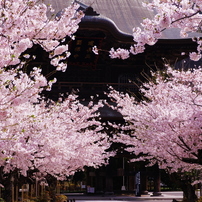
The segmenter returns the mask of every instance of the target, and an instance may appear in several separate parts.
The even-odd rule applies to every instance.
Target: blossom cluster
[[[154,11],[154,9],[157,14],[151,19],[145,18],[141,24],[142,28],[138,27],[133,29],[133,33],[134,41],[136,42],[136,46],[141,47],[146,45],[144,44],[154,45],[162,35],[162,32],[166,29],[175,28],[179,28],[181,37],[188,37],[188,33],[193,32],[195,33],[201,30],[202,14],[201,15],[202,8],[202,4],[200,0],[196,1],[190,0],[165,0],[167,1],[159,0],[154,0],[150,3],[143,3],[143,5],[150,10]],[[197,52],[190,54],[192,60],[197,60],[201,58],[201,51],[202,47],[200,37],[196,41],[198,44]],[[141,51],[134,49],[132,53],[136,54]]]
[[[192,39],[198,44],[197,51],[190,53],[190,58],[195,61],[198,61],[201,57],[202,45],[202,41],[198,35],[200,31],[201,33],[202,27],[202,6],[201,0],[152,0],[152,1],[145,3],[143,1],[142,5],[151,11],[153,11],[156,13],[153,19],[145,18],[142,22],[140,27],[135,27],[133,30],[133,35],[134,45],[131,46],[130,50],[123,49],[119,48],[115,51],[113,47],[109,52],[109,56],[112,58],[127,59],[130,53],[135,55],[144,52],[146,43],[148,45],[154,45],[162,36],[163,30],[169,29],[176,28],[180,30],[180,36],[183,38],[187,38],[189,33],[195,33],[196,37]],[[93,48],[94,53],[98,54],[97,46]]]
[[[20,63],[19,57],[24,51],[33,46],[33,44],[39,44],[45,50],[50,53],[50,57],[53,61],[59,55],[63,53],[63,58],[57,60],[57,62],[52,62],[52,65],[58,66],[60,61],[65,58],[69,56],[68,47],[66,46],[60,45],[60,40],[68,36],[72,36],[76,32],[78,28],[78,24],[83,16],[83,12],[77,12],[78,6],[77,4],[73,4],[67,8],[64,8],[62,14],[59,18],[54,17],[50,18],[47,16],[47,12],[52,7],[47,7],[44,3],[40,3],[36,0],[1,0],[0,5],[0,11],[1,15],[0,20],[1,27],[0,28],[0,39],[1,43],[0,48],[0,55],[1,59],[0,64],[0,68],[11,65],[15,65]]]
[[[123,93],[112,90],[109,96],[115,100],[117,104],[117,109],[128,123],[127,130],[133,131],[128,135],[124,132],[127,128],[123,127],[119,135],[114,137],[116,141],[123,143],[130,146],[127,150],[141,157],[133,160],[138,160],[149,159],[151,163],[155,163],[157,161],[162,168],[167,169],[172,172],[180,170],[190,171],[192,169],[202,169],[200,153],[202,146],[202,141],[201,137],[202,129],[201,125],[202,121],[202,84],[201,79],[202,73],[202,69],[198,69],[190,71],[179,71],[168,68],[164,75],[157,73],[155,75],[155,81],[151,81],[147,83],[143,84],[142,88],[140,89],[146,99],[144,99],[140,102],[136,101],[135,98]],[[142,156],[139,154],[145,154]]]
[[[35,68],[30,79],[27,74],[15,69],[7,71],[0,71],[0,143],[1,147],[0,158],[0,166],[4,168],[4,172],[9,173],[14,169],[18,169],[20,173],[26,176],[28,170],[36,170],[44,174],[50,174],[61,179],[63,177],[73,174],[76,170],[81,169],[85,166],[97,166],[106,163],[106,159],[112,154],[106,152],[110,145],[107,135],[103,130],[103,127],[100,121],[96,120],[99,114],[97,112],[98,108],[104,105],[100,102],[94,105],[91,102],[86,106],[80,103],[75,95],[70,95],[63,101],[54,102],[46,101],[39,95],[44,86],[48,85],[46,79],[41,74],[39,69]]]
[[[44,175],[49,174],[59,178],[72,174],[77,170],[81,169],[85,166],[97,166],[105,162],[111,154],[105,151],[109,148],[109,144],[107,135],[103,130],[102,124],[97,120],[98,116],[98,108],[103,106],[101,101],[94,105],[91,103],[87,106],[80,103],[75,95],[70,95],[63,101],[53,102],[42,97],[41,94],[44,89],[50,89],[52,84],[57,80],[49,81],[42,75],[42,69],[35,67],[28,73],[22,71],[24,63],[20,59],[22,55],[24,59],[29,59],[30,55],[23,53],[29,48],[36,44],[40,45],[44,50],[48,52],[52,65],[56,66],[57,70],[65,71],[66,63],[60,62],[70,55],[67,44],[61,43],[66,36],[71,37],[78,28],[78,24],[83,16],[83,13],[77,11],[78,5],[73,3],[69,8],[64,8],[60,16],[54,16],[50,20],[47,16],[48,9],[53,10],[49,7],[37,0],[0,0],[0,58],[0,143],[1,147],[0,152],[0,165],[4,173],[9,173],[15,170],[26,176],[28,170],[36,170]]]
[[[116,50],[113,48],[111,48],[111,50],[109,52],[111,58],[114,59],[114,58],[123,59],[123,60],[129,58],[129,51],[128,50],[119,48]]]

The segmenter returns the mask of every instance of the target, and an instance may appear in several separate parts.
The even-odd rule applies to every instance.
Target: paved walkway
[[[127,194],[119,195],[84,195],[86,194],[81,195],[77,194],[72,195],[66,194],[68,195],[68,199],[75,199],[76,201],[83,200],[90,200],[94,201],[99,200],[112,200],[129,201],[133,201],[140,200],[138,201],[145,200],[170,200],[174,199],[178,200],[182,200],[183,196],[183,193],[179,191],[175,191],[171,192],[170,191],[166,192],[160,192],[163,193],[159,196],[152,196],[152,193],[148,193],[148,195],[143,195],[139,197],[138,197],[134,195],[125,195]]]

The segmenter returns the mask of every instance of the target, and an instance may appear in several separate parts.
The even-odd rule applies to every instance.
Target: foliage
[[[64,195],[57,195],[56,198],[56,202],[62,202],[67,201],[68,197]]]
[[[28,198],[23,200],[23,201],[28,202],[47,202],[51,201],[51,199],[49,195],[49,192],[45,191],[45,192],[41,194],[41,195],[37,197],[33,197],[29,198],[28,196]]]
[[[202,202],[202,197],[200,197],[197,202]]]

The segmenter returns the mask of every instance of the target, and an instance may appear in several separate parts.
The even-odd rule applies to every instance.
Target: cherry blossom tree
[[[197,170],[201,169],[200,120],[200,92],[200,82],[201,70],[197,70],[184,72],[173,71],[168,68],[169,77],[163,77],[159,74],[155,75],[156,80],[143,85],[140,90],[146,98],[139,102],[127,94],[111,91],[109,96],[115,100],[117,104],[117,108],[122,114],[128,124],[122,128],[123,131],[117,139],[119,141],[129,146],[128,151],[132,152],[138,156],[137,161],[147,159],[153,164],[157,161],[162,168],[167,169],[171,172]],[[190,59],[196,61],[201,60],[202,42],[201,37],[202,23],[202,0],[152,0],[147,2],[143,2],[143,6],[154,12],[155,14],[153,19],[144,18],[140,26],[133,29],[133,33],[134,45],[128,50],[118,48],[116,51],[113,47],[109,52],[111,58],[127,59],[132,54],[136,54],[144,52],[146,45],[153,45],[162,37],[162,33],[167,29],[179,30],[181,38],[190,38],[197,43],[197,47],[196,52],[189,53]],[[95,46],[93,50],[96,55],[101,50],[99,50]],[[124,131],[132,131],[131,135],[124,134]],[[191,197],[190,201],[196,200],[193,197],[194,193],[193,192]]]
[[[10,185],[12,180],[16,173],[22,175],[27,176],[28,172],[33,174],[35,172],[41,173],[44,176],[51,175],[59,179],[62,179],[78,170],[82,170],[84,166],[97,166],[107,162],[107,160],[112,153],[107,153],[106,150],[109,146],[108,138],[99,120],[97,111],[102,105],[101,101],[94,105],[91,101],[88,105],[81,104],[75,95],[70,95],[65,99],[59,99],[58,102],[48,101],[40,95],[43,90],[50,90],[55,80],[48,82],[42,74],[40,68],[34,67],[29,73],[23,72],[26,63],[26,59],[30,59],[30,55],[23,53],[28,49],[32,48],[33,44],[38,44],[48,53],[51,60],[51,65],[55,66],[58,71],[65,71],[67,65],[63,62],[70,54],[68,51],[68,45],[64,43],[64,38],[68,36],[74,39],[73,35],[78,28],[78,24],[83,16],[83,12],[77,11],[78,5],[73,3],[69,8],[64,8],[59,16],[47,17],[47,13],[52,11],[51,5],[47,6],[39,0],[0,0],[0,59],[0,129],[1,133],[0,138],[0,181],[4,185],[6,201],[11,201]]]
[[[117,108],[123,115],[128,124],[121,129],[124,131],[133,131],[131,135],[121,133],[117,140],[132,147],[127,150],[134,153],[138,156],[137,160],[149,159],[152,164],[158,161],[161,168],[167,169],[171,172],[182,171],[200,170],[202,165],[201,160],[201,84],[200,80],[201,76],[201,69],[184,72],[173,71],[168,69],[169,77],[164,77],[159,74],[155,75],[156,79],[155,81],[144,84],[141,90],[144,95],[147,99],[140,102],[131,97],[127,94],[111,91],[109,96],[115,100],[117,104]],[[116,51],[113,47],[109,52],[111,58],[127,59],[132,54],[136,54],[144,52],[146,45],[153,45],[162,37],[162,33],[167,29],[176,30],[180,32],[180,37],[185,38],[190,38],[197,43],[197,47],[196,52],[189,53],[190,59],[196,61],[200,60],[202,56],[202,42],[201,38],[202,22],[202,0],[150,0],[152,1],[143,2],[143,6],[154,12],[155,14],[153,19],[144,18],[140,26],[133,29],[133,33],[134,45],[128,50],[118,48]],[[93,50],[96,55],[100,50],[95,46]],[[193,201],[195,200],[192,195],[188,200]]]
[[[1,129],[2,133],[1,138],[1,156],[0,158],[1,164],[4,168],[3,172],[8,173],[17,168],[22,175],[26,176],[27,171],[31,169],[36,169],[44,173],[48,173],[60,178],[73,174],[76,170],[81,169],[86,165],[91,166],[96,166],[105,162],[107,155],[104,151],[109,147],[109,143],[107,143],[106,134],[101,132],[103,129],[100,122],[96,118],[100,115],[95,112],[102,106],[101,102],[94,106],[92,102],[87,106],[85,106],[78,101],[74,95],[70,95],[64,102],[48,103],[44,101],[40,101],[40,103],[32,103],[29,101],[23,101],[21,104],[22,95],[14,97],[17,90],[16,90],[11,94],[14,94],[9,102],[3,103],[1,111],[3,117],[1,121]],[[13,87],[17,89],[17,85]],[[104,156],[101,157],[101,152]]]
[[[138,43],[131,47],[131,53],[136,54],[140,52],[141,53],[144,49],[145,44],[152,45],[156,43],[158,39],[162,37],[162,33],[165,29],[180,28],[180,36],[183,38],[187,38],[189,33],[195,33],[195,39],[193,38],[198,44],[197,52],[193,53],[190,53],[190,58],[193,60],[199,60],[201,57],[201,42],[200,38],[197,38],[197,32],[200,32],[202,28],[202,15],[201,13],[202,9],[202,5],[200,0],[154,0],[150,3],[143,3],[143,5],[150,10],[157,12],[153,19],[149,19],[147,18],[143,20],[142,25],[141,23],[142,28],[138,27],[133,30],[134,41]]]
[[[112,90],[109,95],[117,104],[117,110],[121,113],[128,124],[122,127],[122,132],[114,139],[127,145],[128,145],[127,151],[134,153],[137,157],[134,161],[139,161],[148,159],[151,164],[158,162],[160,168],[168,170],[170,172],[190,172],[193,170],[202,170],[202,158],[201,153],[202,143],[201,139],[202,129],[201,125],[202,111],[202,93],[202,84],[201,80],[202,72],[201,68],[187,71],[180,71],[169,68],[167,71],[153,74],[153,79],[143,85],[140,89],[144,97],[142,101],[138,101],[129,95]],[[130,135],[124,133],[125,129],[132,131]],[[200,183],[201,179],[199,179],[194,183]],[[191,201],[194,201],[193,196],[192,197]]]
[[[114,154],[105,152],[110,146],[107,135],[103,130],[103,126],[99,120],[97,111],[99,107],[103,106],[101,102],[95,104],[91,101],[86,107],[77,100],[75,95],[70,95],[64,100],[60,99],[58,102],[46,101],[40,96],[40,92],[44,89],[42,87],[49,85],[46,79],[40,74],[40,70],[36,68],[29,75],[15,69],[0,72],[0,91],[1,96],[0,103],[0,117],[1,115],[0,128],[1,133],[0,140],[1,149],[0,156],[0,165],[1,171],[0,175],[1,182],[6,189],[5,193],[11,197],[11,193],[7,189],[10,184],[11,178],[17,173],[26,177],[28,172],[33,174],[36,173],[42,173],[44,177],[48,174],[60,179],[65,179],[65,177],[74,174],[74,171],[81,170],[86,166],[91,166],[95,167],[107,163],[107,159]],[[11,200],[7,197],[7,201]]]
[[[200,59],[201,57],[202,42],[199,34],[202,29],[202,4],[201,0],[152,0],[150,1],[143,1],[142,5],[151,11],[155,12],[154,18],[152,19],[144,18],[140,26],[133,29],[133,34],[134,44],[128,51],[119,47],[116,51],[113,47],[109,52],[111,58],[127,59],[132,54],[136,55],[136,54],[144,52],[145,48],[145,45],[154,45],[162,36],[163,31],[167,29],[180,29],[180,36],[183,38],[187,38],[188,36],[193,39],[198,45],[196,52],[190,53],[190,58],[196,61]],[[93,51],[97,54],[99,50],[94,46]],[[188,34],[192,33],[191,37]]]
[[[31,47],[35,44],[39,44],[43,49],[49,53],[51,60],[51,64],[57,67],[58,70],[66,70],[66,64],[62,61],[71,55],[68,51],[68,45],[61,44],[62,39],[68,36],[73,38],[73,34],[78,30],[78,24],[83,16],[83,12],[77,11],[79,5],[73,4],[68,7],[63,9],[60,16],[55,16],[53,13],[52,17],[48,17],[47,12],[53,12],[51,5],[47,6],[39,0],[0,0],[0,11],[1,15],[0,20],[0,39],[1,43],[0,50],[0,58],[1,56],[0,66],[1,68],[7,66],[19,64],[20,62],[19,56],[26,50]]]

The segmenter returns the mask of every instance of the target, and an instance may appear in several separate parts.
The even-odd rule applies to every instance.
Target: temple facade
[[[81,0],[81,2],[74,1],[80,4],[80,9],[84,11],[85,15],[80,24],[79,29],[75,34],[75,40],[66,39],[69,44],[71,55],[67,61],[68,67],[66,72],[56,72],[53,67],[48,64],[48,59],[44,52],[41,55],[32,65],[40,64],[43,68],[44,73],[48,79],[55,77],[57,78],[57,83],[53,85],[53,90],[46,95],[53,99],[57,99],[59,93],[78,93],[79,99],[87,101],[93,96],[99,95],[99,99],[106,99],[105,93],[110,86],[120,91],[127,92],[138,93],[138,87],[144,80],[144,75],[149,75],[150,70],[162,69],[166,63],[176,68],[191,68],[201,64],[201,61],[194,63],[188,59],[188,52],[196,50],[196,44],[192,41],[191,37],[184,39],[180,39],[179,34],[179,30],[175,29],[170,31],[165,31],[161,39],[153,46],[146,46],[145,52],[137,55],[131,55],[131,57],[125,60],[114,59],[110,59],[108,51],[113,47],[129,48],[134,43],[132,33],[132,28],[139,26],[144,17],[148,17],[152,18],[153,14],[141,6],[142,0]],[[136,192],[137,195],[147,191],[148,189],[153,190],[157,195],[160,191],[160,176],[158,166],[148,169],[144,168],[144,163],[134,164],[128,162],[130,155],[125,153],[120,152],[115,158],[111,159],[109,165],[96,169],[87,168],[86,181],[86,187],[91,188],[89,192],[98,193],[112,193],[120,191],[127,191]],[[100,111],[102,120],[119,122],[123,121],[122,116],[118,113],[105,106]],[[61,15],[62,8],[70,4],[71,0],[59,0],[55,1],[50,1],[55,9],[56,15]],[[95,55],[92,51],[92,47],[95,45],[102,50],[99,55]],[[187,53],[183,56],[181,52]],[[36,51],[39,51],[36,47]]]

